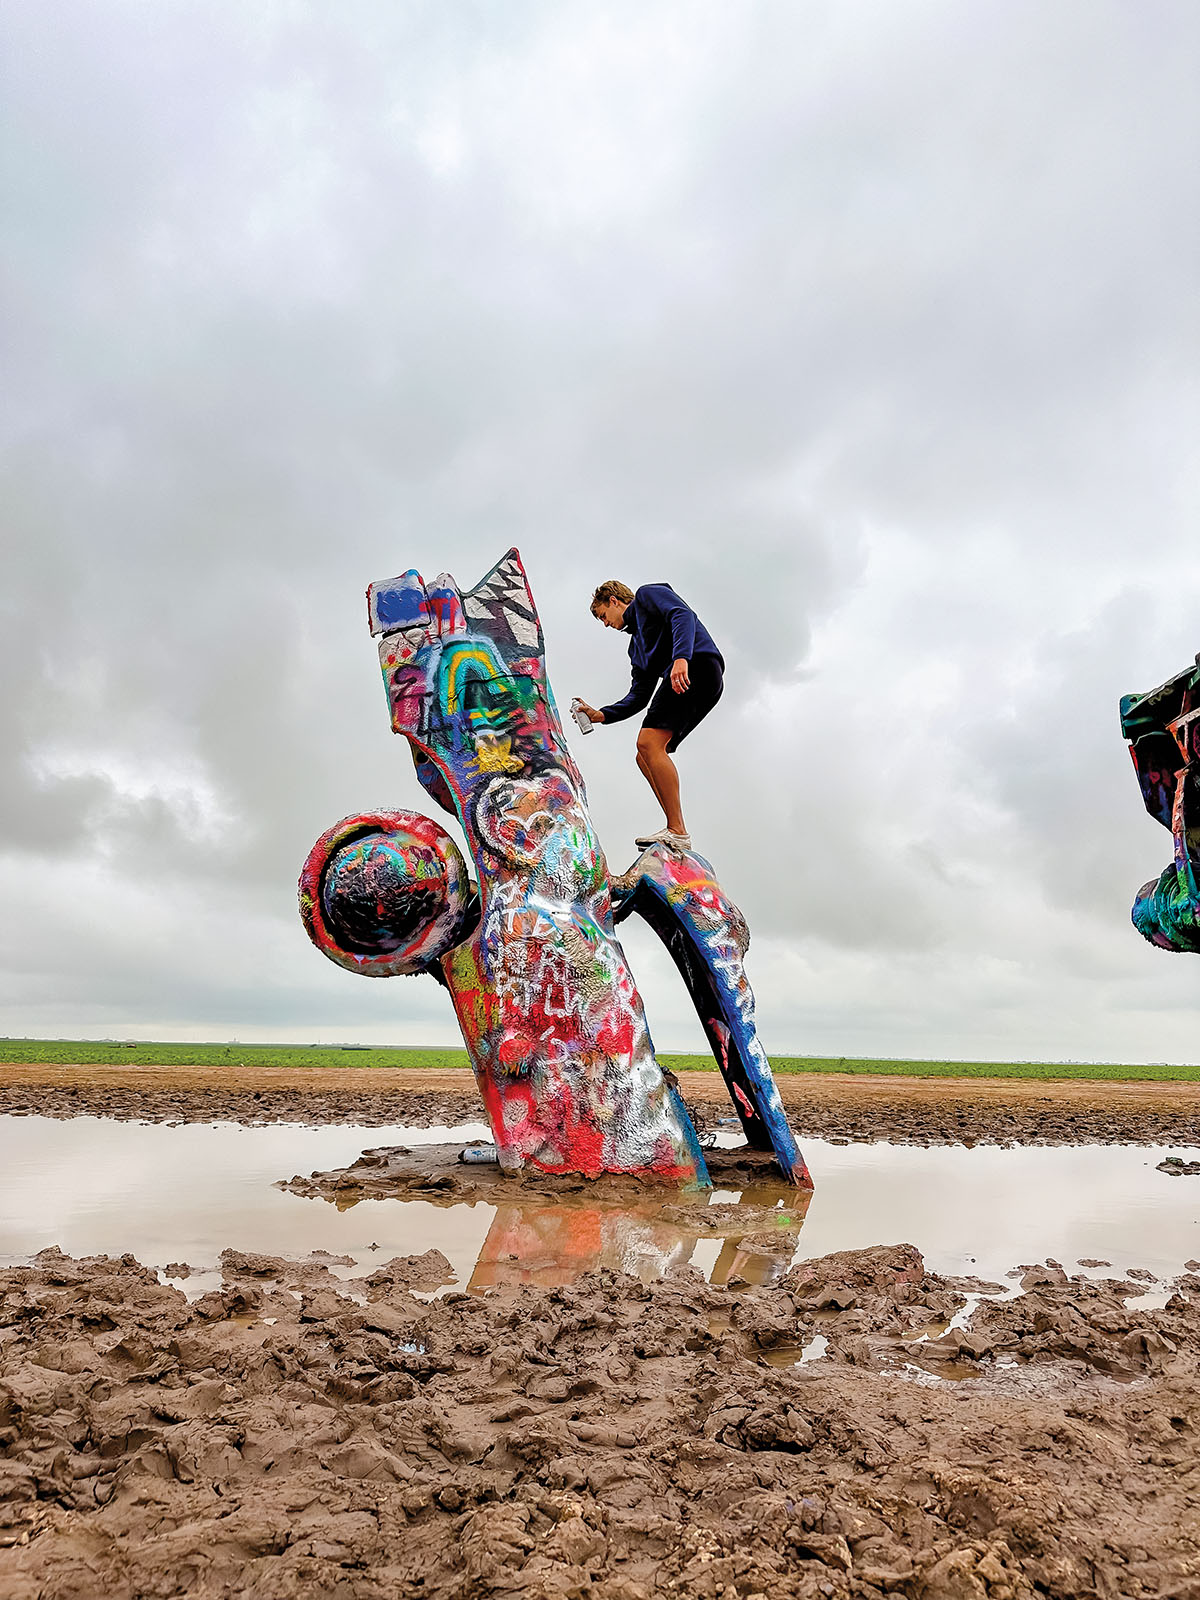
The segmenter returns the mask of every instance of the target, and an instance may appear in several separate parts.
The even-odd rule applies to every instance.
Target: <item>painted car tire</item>
[[[303,867],[298,887],[301,917],[313,945],[340,967],[367,976],[382,977],[422,973],[470,934],[478,914],[465,860],[451,836],[434,820],[410,811],[371,811],[344,818],[319,837]]]

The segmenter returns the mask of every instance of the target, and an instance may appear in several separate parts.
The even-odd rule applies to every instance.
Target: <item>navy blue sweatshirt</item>
[[[667,584],[652,584],[639,587],[626,609],[623,627],[630,635],[631,689],[618,703],[600,708],[606,724],[624,720],[647,706],[658,684],[678,658],[690,661],[696,656],[711,656],[724,667],[722,655],[707,630],[694,611]]]

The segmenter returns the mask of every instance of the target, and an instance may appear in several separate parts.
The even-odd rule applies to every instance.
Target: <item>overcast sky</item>
[[[728,658],[726,699],[680,755],[692,836],[749,918],[762,1033],[777,1052],[976,1058],[1196,1059],[1200,961],[1151,949],[1129,926],[1132,895],[1170,859],[1170,837],[1144,813],[1118,726],[1117,699],[1174,675],[1199,650],[1200,11],[1191,0],[853,0],[483,3],[10,0],[0,22],[3,67],[4,517],[0,1030],[12,1035],[454,1042],[447,998],[428,979],[359,980],[321,959],[295,914],[295,878],[315,836],[343,815],[378,804],[430,809],[389,721],[362,598],[366,583],[416,566],[473,583],[515,542],[540,607],[557,698],[616,699],[628,682],[623,642],[588,618],[589,591],[603,578],[670,582],[697,608]],[[634,721],[574,742],[610,861],[628,866],[635,833],[662,820],[633,767]],[[648,932],[626,938],[660,1046],[701,1047],[681,986]]]

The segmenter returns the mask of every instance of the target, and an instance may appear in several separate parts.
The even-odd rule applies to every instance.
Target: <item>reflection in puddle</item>
[[[588,1184],[561,1199],[523,1192],[510,1198],[512,1183],[502,1178],[487,1191],[492,1219],[467,1286],[474,1291],[513,1283],[547,1287],[567,1283],[601,1267],[632,1274],[647,1282],[664,1276],[674,1268],[692,1265],[700,1241],[711,1242],[717,1253],[705,1274],[713,1284],[762,1285],[780,1278],[793,1257],[810,1195],[779,1180],[755,1183],[740,1191],[715,1191],[708,1199],[651,1186],[637,1194],[594,1192]],[[438,1203],[458,1210],[463,1202],[450,1195]]]
[[[758,1353],[758,1359],[771,1366],[780,1367],[789,1367],[807,1365],[823,1358],[828,1348],[828,1340],[825,1335],[818,1333],[804,1345],[781,1344],[761,1349]]]
[[[686,1260],[684,1237],[676,1227],[655,1222],[653,1214],[541,1202],[533,1204],[498,1205],[468,1285],[475,1290],[507,1283],[522,1283],[548,1287],[574,1280],[582,1274],[601,1266],[634,1273],[644,1279],[663,1276],[671,1267]]]
[[[777,1281],[792,1259],[904,1240],[916,1245],[933,1271],[999,1279],[1017,1263],[1060,1258],[1071,1272],[1081,1257],[1110,1260],[1116,1273],[1138,1265],[1167,1281],[1200,1252],[1200,1179],[1170,1181],[1155,1170],[1163,1150],[1122,1146],[1011,1148],[804,1144],[817,1186],[800,1232],[781,1223],[773,1239],[763,1222],[782,1201],[795,1210],[797,1192],[779,1183],[713,1193],[710,1204],[726,1213],[711,1230],[658,1189],[620,1203],[595,1205],[585,1189],[568,1199],[472,1200],[386,1198],[338,1206],[284,1192],[275,1184],[292,1173],[348,1166],[366,1146],[477,1142],[487,1134],[480,1123],[451,1129],[140,1124],[91,1118],[0,1117],[0,1265],[21,1260],[54,1243],[72,1255],[131,1252],[148,1264],[185,1261],[202,1270],[179,1282],[191,1295],[215,1286],[217,1257],[226,1246],[295,1258],[324,1249],[353,1259],[329,1270],[345,1280],[393,1257],[438,1248],[449,1258],[458,1284],[480,1290],[502,1283],[561,1284],[602,1265],[650,1279],[687,1264],[715,1283],[753,1285]],[[736,1215],[756,1213],[748,1244]],[[1161,1304],[1165,1291],[1153,1284],[1141,1304]],[[945,1324],[913,1332],[935,1338]],[[814,1359],[807,1347],[790,1359]]]
[[[660,1216],[661,1200],[626,1207],[552,1203],[542,1198],[498,1205],[467,1286],[474,1291],[506,1284],[530,1284],[547,1287],[573,1282],[583,1274],[604,1267],[629,1273],[646,1281],[665,1276],[672,1268],[692,1264],[701,1232]],[[715,1285],[765,1285],[780,1278],[792,1259],[793,1247],[773,1255],[745,1247],[739,1240],[721,1239],[717,1256],[706,1276]],[[795,1246],[795,1231],[786,1234],[788,1246]]]
[[[915,1384],[934,1388],[948,1380],[940,1374],[910,1362],[901,1365],[898,1369],[898,1375]]]

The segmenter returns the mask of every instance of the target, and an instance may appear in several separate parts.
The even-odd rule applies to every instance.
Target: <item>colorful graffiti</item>
[[[462,856],[450,835],[432,820],[411,812],[384,811],[364,813],[344,819],[320,837],[306,861],[299,884],[301,917],[313,943],[334,963],[367,976],[381,977],[436,971],[436,961],[462,940],[478,920],[478,901]]]
[[[1171,951],[1200,953],[1200,655],[1194,665],[1147,694],[1124,696],[1120,702],[1121,730],[1128,742],[1147,812],[1173,833],[1174,858],[1157,879],[1141,886],[1130,913],[1135,927],[1149,942]]]
[[[374,813],[346,819],[318,840],[301,877],[301,911],[314,944],[339,964],[372,976],[430,971],[450,992],[503,1164],[511,1172],[527,1164],[550,1173],[629,1173],[703,1187],[710,1183],[703,1156],[684,1104],[656,1060],[640,996],[616,933],[607,864],[589,819],[584,782],[568,749],[547,676],[540,622],[518,553],[514,549],[472,590],[461,592],[447,573],[427,585],[415,570],[368,590],[369,621],[376,636],[393,729],[409,740],[420,784],[462,825],[478,879],[471,884],[461,856],[444,830],[411,812]],[[701,1014],[752,1142],[775,1150],[785,1173],[798,1185],[811,1183],[785,1121],[753,1021],[753,999],[740,964],[749,935],[701,857],[683,856],[678,879],[664,849],[639,857],[649,899],[627,890],[635,910],[651,905],[656,880],[698,968],[713,967]]]
[[[723,891],[710,864],[700,855],[656,845],[646,850],[628,874],[614,881],[617,923],[637,911],[661,937],[686,984],[751,1148],[773,1150],[782,1171],[797,1185],[811,1188],[811,1179],[784,1112],[765,1051],[757,1035],[754,996],[743,966],[751,935],[743,915]]]

